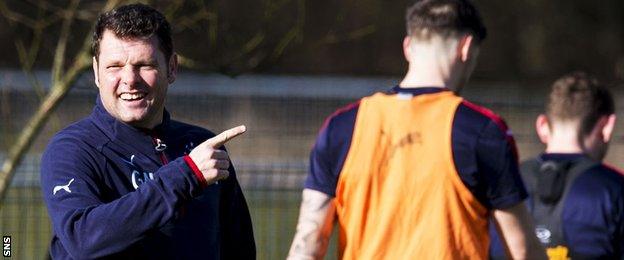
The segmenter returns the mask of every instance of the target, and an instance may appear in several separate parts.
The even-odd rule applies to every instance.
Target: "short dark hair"
[[[173,45],[170,26],[164,15],[157,10],[149,6],[142,4],[131,4],[118,7],[110,11],[101,14],[98,19],[95,26],[92,42],[92,48],[93,54],[98,60],[100,43],[105,30],[110,30],[118,37],[122,39],[146,39],[156,35],[160,44],[160,48],[168,61],[173,53]]]
[[[487,31],[482,21],[480,14],[473,4],[468,0],[419,0],[407,9],[406,16],[407,35],[421,39],[429,39],[434,34],[446,37],[453,36],[458,34],[469,33],[475,36],[478,43],[483,41],[487,35]]]
[[[562,77],[554,82],[546,107],[546,113],[549,120],[570,121],[578,120],[580,124],[580,133],[583,137],[590,133],[600,117],[608,115],[614,114],[615,110],[615,106],[613,97],[610,91],[594,77],[584,72],[573,72]]]

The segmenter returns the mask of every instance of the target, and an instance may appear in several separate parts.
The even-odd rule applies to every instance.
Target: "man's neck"
[[[444,78],[434,74],[416,73],[412,73],[408,72],[408,73],[404,78],[399,84],[400,87],[405,88],[410,88],[433,87],[438,87],[442,88],[444,87],[448,87],[449,83],[443,79]]]
[[[130,123],[130,125],[141,130],[150,132],[150,131],[154,130],[154,128],[163,123],[163,116],[164,112],[160,112],[151,118],[146,119],[145,121],[137,122]]]
[[[446,87],[451,89],[455,89],[458,82],[456,75],[452,75],[451,70],[452,70],[451,65],[435,63],[410,63],[408,71],[404,78],[399,85],[403,88],[433,87]]]
[[[546,153],[582,153],[583,151],[580,146],[578,142],[578,132],[576,124],[570,124],[562,125],[560,124],[553,128],[552,133],[549,139],[546,149]]]
[[[405,50],[408,63],[408,70],[403,80],[399,85],[404,88],[431,87],[445,87],[453,89],[456,87],[459,77],[457,69],[458,61],[456,52],[458,40],[442,37],[434,37],[425,41],[414,39],[411,40],[409,47]]]

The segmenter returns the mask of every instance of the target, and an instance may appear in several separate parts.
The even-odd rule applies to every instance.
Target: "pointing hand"
[[[209,185],[221,180],[228,178],[229,174],[230,159],[227,152],[218,149],[230,140],[242,134],[246,131],[245,125],[241,125],[227,130],[205,141],[196,147],[190,152],[189,156],[197,166],[203,175]]]

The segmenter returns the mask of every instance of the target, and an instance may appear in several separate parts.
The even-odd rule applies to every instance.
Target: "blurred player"
[[[467,0],[422,0],[407,9],[407,35],[403,42],[403,50],[409,65],[408,71],[401,83],[386,93],[379,93],[362,99],[358,102],[339,110],[328,118],[321,130],[311,154],[311,167],[305,186],[297,230],[289,254],[289,259],[304,259],[321,258],[325,254],[334,219],[339,225],[339,254],[342,259],[487,259],[489,246],[488,217],[493,215],[503,233],[511,257],[522,259],[538,259],[546,256],[532,233],[533,227],[523,202],[527,195],[519,174],[514,141],[502,120],[488,110],[468,102],[454,94],[463,87],[475,66],[480,44],[487,33],[476,8]]]
[[[601,163],[606,153],[615,123],[614,102],[611,93],[594,78],[584,73],[578,72],[564,76],[554,83],[546,107],[546,114],[539,115],[536,121],[536,128],[539,138],[546,146],[545,152],[537,157],[522,163],[521,172],[530,196],[528,204],[535,221],[537,237],[547,249],[550,259],[620,259],[624,254],[624,176],[616,170]],[[492,243],[492,255],[502,256],[500,244]]]
[[[245,127],[234,128],[216,136],[206,129],[172,120],[164,107],[168,86],[175,81],[178,62],[173,47],[169,24],[160,12],[141,3],[119,7],[101,15],[97,21],[93,41],[93,70],[99,93],[95,107],[90,115],[57,133],[45,150],[41,164],[41,187],[51,220],[53,231],[50,252],[52,259],[255,259],[255,247],[249,211],[226,152],[221,146],[228,140],[245,132]]]

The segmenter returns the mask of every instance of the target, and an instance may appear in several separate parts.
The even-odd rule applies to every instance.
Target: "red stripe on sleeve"
[[[208,184],[202,173],[194,162],[190,156],[186,155],[182,158],[184,158],[184,160],[187,164],[192,170],[199,183],[201,188],[204,188],[208,186]]]
[[[319,132],[320,132],[327,127],[330,121],[335,117],[340,114],[348,111],[360,105],[360,100],[356,101],[338,109],[328,117],[325,120]]]
[[[614,166],[604,162],[602,162],[602,165],[607,168],[623,176],[624,176],[624,172],[620,169]]]
[[[463,100],[462,103],[468,107],[478,112],[491,119],[500,129],[505,135],[506,139],[512,147],[512,151],[516,160],[518,160],[518,153],[516,143],[511,131],[503,119],[492,111],[484,107],[477,105],[466,100]]]

